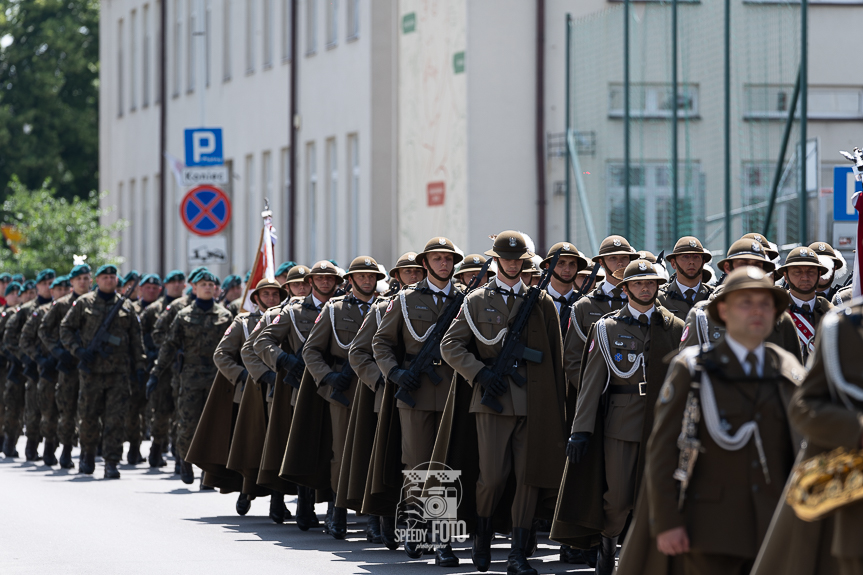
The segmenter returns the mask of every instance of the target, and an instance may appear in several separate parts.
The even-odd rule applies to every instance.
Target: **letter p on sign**
[[[222,130],[218,128],[185,129],[185,152],[186,166],[210,166],[221,165],[224,163],[222,141]]]

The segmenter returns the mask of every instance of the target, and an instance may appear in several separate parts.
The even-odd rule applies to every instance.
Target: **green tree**
[[[60,274],[68,273],[73,264],[73,255],[88,255],[87,261],[92,267],[107,263],[121,264],[123,259],[111,255],[117,245],[119,232],[126,227],[127,222],[122,220],[109,226],[100,226],[99,219],[110,211],[99,207],[99,195],[94,191],[85,199],[75,197],[70,200],[57,196],[49,180],[44,181],[40,187],[31,190],[14,176],[9,185],[10,191],[2,205],[0,212],[0,223],[14,226],[24,235],[17,254],[4,245],[0,251],[0,271],[12,273],[20,272],[31,279],[40,269],[53,268]]]
[[[47,177],[58,186],[60,196],[68,198],[75,196],[87,198],[91,191],[98,188],[98,97],[99,57],[98,38],[99,0],[0,0],[0,151],[0,200],[8,191],[7,185],[15,173],[28,188],[38,188]]]

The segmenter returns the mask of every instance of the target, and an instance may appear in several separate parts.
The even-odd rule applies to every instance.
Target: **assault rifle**
[[[443,380],[435,371],[435,366],[441,365],[442,359],[440,351],[440,342],[458,313],[467,294],[479,287],[481,281],[486,275],[493,258],[488,258],[479,272],[468,285],[466,291],[462,292],[456,289],[456,294],[443,311],[439,317],[432,332],[426,340],[408,369],[415,381],[419,381],[422,374],[426,374],[435,386]],[[395,394],[395,398],[401,400],[412,408],[417,404],[408,390],[399,387]],[[406,316],[405,321],[411,321]]]
[[[85,349],[92,354],[98,354],[105,358],[109,356],[111,352],[106,349],[108,345],[114,346],[119,345],[120,339],[108,333],[109,328],[125,302],[133,292],[137,286],[141,278],[134,276],[127,286],[128,286],[119,299],[111,308],[103,320],[96,333]],[[87,374],[91,373],[87,362],[81,360],[78,365],[78,369]]]
[[[528,382],[517,371],[518,361],[523,360],[541,364],[544,352],[528,348],[520,341],[522,334],[527,327],[530,314],[551,281],[551,272],[555,267],[563,250],[558,248],[543,274],[539,284],[528,289],[524,302],[519,309],[508,332],[505,337],[501,351],[495,360],[491,369],[495,375],[503,381],[508,377],[521,388]],[[497,398],[485,389],[481,400],[482,404],[493,409],[499,413],[503,412],[503,407]]]

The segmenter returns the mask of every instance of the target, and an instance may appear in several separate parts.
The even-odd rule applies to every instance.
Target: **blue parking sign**
[[[185,163],[187,167],[198,166],[215,166],[224,164],[222,141],[222,128],[196,128],[196,129],[185,129]]]
[[[863,192],[863,182],[856,181],[851,166],[834,166],[834,191],[833,195],[834,203],[834,221],[858,221],[858,214],[852,202],[852,199],[855,192]]]

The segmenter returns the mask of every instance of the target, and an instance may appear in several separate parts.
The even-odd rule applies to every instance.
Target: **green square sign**
[[[402,29],[404,34],[410,33],[415,31],[416,27],[416,14],[413,12],[404,15],[402,19]]]
[[[464,73],[465,65],[465,52],[461,51],[454,54],[453,59],[454,74]]]

